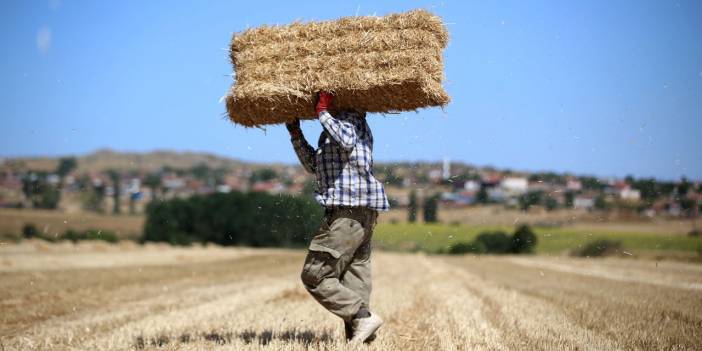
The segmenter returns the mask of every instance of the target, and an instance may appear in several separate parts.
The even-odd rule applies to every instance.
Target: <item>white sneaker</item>
[[[353,327],[351,322],[348,322],[344,321],[345,338],[346,342],[350,342],[353,337]],[[369,343],[373,342],[376,338],[376,333],[372,333],[364,342],[365,343]]]
[[[352,343],[357,342],[362,342],[366,341],[369,337],[375,333],[383,323],[383,320],[377,315],[371,312],[370,311],[370,316],[366,318],[357,318],[352,321],[353,333],[353,337],[350,342]]]

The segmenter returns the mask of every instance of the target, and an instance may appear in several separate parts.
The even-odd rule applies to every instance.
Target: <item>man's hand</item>
[[[300,122],[299,119],[294,119],[294,121],[286,123],[286,127],[289,132],[291,136],[297,136],[301,134]]]
[[[333,95],[324,91],[320,91],[318,94],[318,100],[316,106],[316,110],[318,116],[322,111],[328,110],[332,106],[333,100]]]

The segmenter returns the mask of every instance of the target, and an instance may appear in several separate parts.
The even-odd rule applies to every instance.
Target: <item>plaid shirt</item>
[[[324,207],[343,206],[365,207],[379,211],[387,211],[389,206],[383,185],[373,175],[373,162],[372,158],[373,136],[364,116],[352,111],[340,112],[335,119],[327,111],[323,111],[318,117],[324,129],[319,138],[317,151],[311,147],[300,133],[291,139],[296,153],[305,170],[316,175],[318,189],[315,195],[317,201]]]

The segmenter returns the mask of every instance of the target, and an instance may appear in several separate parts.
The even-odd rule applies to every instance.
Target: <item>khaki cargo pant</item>
[[[371,245],[371,237],[377,220],[378,212],[367,208],[359,207],[336,207],[326,210],[320,226],[310,244],[308,253],[302,270],[301,279],[306,288],[319,303],[328,310],[346,321],[350,321],[361,307],[369,308],[371,288],[371,269],[370,265]]]

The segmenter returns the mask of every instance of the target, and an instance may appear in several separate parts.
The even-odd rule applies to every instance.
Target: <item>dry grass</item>
[[[580,210],[568,210],[523,212],[515,209],[506,209],[501,206],[476,206],[463,208],[441,208],[438,213],[440,222],[448,224],[460,224],[472,226],[513,226],[521,224],[527,224],[539,226],[541,224],[561,225],[565,228],[586,232],[591,230],[596,231],[630,232],[641,233],[685,235],[691,230],[692,225],[691,221],[682,219],[670,220],[659,218],[648,220],[632,220],[610,219],[602,218],[602,214]],[[392,209],[378,218],[380,223],[407,222],[407,209]],[[418,214],[418,222],[422,222],[422,215],[421,210]],[[698,218],[697,222],[699,227],[701,222]]]
[[[175,249],[163,246],[132,247],[111,246],[94,251],[85,246],[76,252],[68,245],[37,248],[29,244],[0,246],[4,268],[0,275],[0,344],[6,350],[45,349],[80,349],[103,350],[121,349],[236,350],[344,350],[342,323],[317,305],[302,288],[298,276],[304,253],[300,251],[208,248]],[[374,289],[372,307],[387,320],[375,343],[357,349],[382,350],[642,349],[693,350],[702,342],[702,266],[682,263],[614,259],[598,260],[538,257],[439,257],[382,253],[374,255]],[[38,265],[31,262],[32,257],[45,263]]]
[[[138,215],[124,215],[120,216],[106,215],[102,215],[91,213],[73,213],[50,210],[36,210],[0,209],[0,235],[8,234],[15,235],[21,235],[24,224],[31,223],[44,235],[49,236],[57,236],[69,229],[83,231],[81,230],[95,229],[106,230],[115,232],[121,238],[130,238],[134,239],[140,236],[143,228],[144,216]]]
[[[321,89],[335,93],[335,106],[370,112],[406,111],[424,107],[446,105],[450,99],[440,83],[444,78],[442,52],[448,41],[448,33],[440,18],[424,10],[415,10],[405,13],[385,16],[347,17],[335,21],[300,23],[283,26],[264,26],[237,33],[232,38],[230,56],[234,68],[236,80],[226,97],[227,110],[232,121],[247,126],[281,123],[297,118],[313,119],[317,117],[313,107],[314,94]]]

